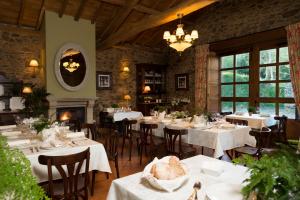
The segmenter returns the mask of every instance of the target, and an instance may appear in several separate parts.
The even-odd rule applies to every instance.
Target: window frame
[[[295,104],[294,98],[288,97],[279,97],[279,83],[290,83],[292,80],[279,80],[279,69],[281,65],[290,65],[290,62],[279,62],[279,58],[280,48],[284,47],[288,47],[286,42],[279,44],[275,42],[270,43],[254,44],[249,48],[219,54],[219,102],[219,106],[220,112],[222,109],[222,102],[233,102],[233,112],[237,111],[236,110],[236,102],[248,102],[249,106],[259,107],[259,103],[275,103],[275,114],[279,116],[279,103],[290,103]],[[260,81],[260,67],[264,67],[267,66],[276,66],[276,80]],[[276,49],[276,62],[269,64],[260,64],[260,51],[261,51],[271,49]],[[275,88],[276,97],[260,97],[260,83],[275,83],[276,87]],[[249,97],[236,97],[235,88],[236,90],[236,84],[241,83],[249,83]],[[236,68],[236,55],[249,52],[249,67],[240,67]],[[249,69],[249,82],[235,82],[236,73],[236,69],[242,69],[245,68]],[[221,72],[229,69],[233,70],[234,79],[232,83],[221,83]],[[234,55],[234,68],[221,68],[221,58],[224,56],[228,56],[230,55]],[[233,85],[233,97],[221,97],[221,85]],[[298,119],[297,109],[295,109],[295,119]]]

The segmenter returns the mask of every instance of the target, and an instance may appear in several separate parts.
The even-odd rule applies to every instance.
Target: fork
[[[193,191],[189,198],[187,199],[190,200],[198,200],[197,193],[197,191],[201,189],[201,183],[199,182],[195,182],[194,186],[193,187]]]

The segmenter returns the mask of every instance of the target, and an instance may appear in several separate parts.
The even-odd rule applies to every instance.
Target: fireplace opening
[[[86,111],[85,107],[59,107],[61,108],[56,108],[56,119],[59,121],[79,120],[81,124],[86,122]]]

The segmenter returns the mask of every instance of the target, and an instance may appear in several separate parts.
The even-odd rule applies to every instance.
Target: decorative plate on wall
[[[0,85],[0,95],[1,97],[4,93],[4,89],[3,85]]]

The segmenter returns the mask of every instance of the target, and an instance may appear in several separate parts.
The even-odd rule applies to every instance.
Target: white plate
[[[216,183],[218,184],[213,184],[207,187],[206,188],[206,196],[207,200],[243,200],[243,196],[241,193],[242,185],[233,184],[225,183]]]

